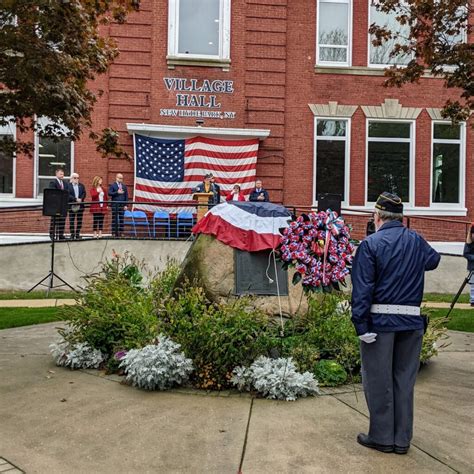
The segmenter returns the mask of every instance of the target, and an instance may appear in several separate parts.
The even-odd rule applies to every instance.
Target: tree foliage
[[[466,120],[474,108],[474,76],[473,72],[474,62],[474,45],[466,41],[472,29],[472,21],[473,6],[471,0],[385,0],[376,2],[377,10],[388,14],[395,15],[400,27],[398,31],[390,30],[387,26],[374,24],[370,25],[369,32],[373,35],[372,44],[377,47],[392,44],[390,56],[393,58],[399,55],[410,55],[411,59],[405,67],[391,67],[385,70],[386,85],[400,87],[406,83],[418,82],[427,70],[434,76],[443,78],[447,88],[454,88],[460,91],[459,99],[446,101],[442,114],[456,122]]]
[[[101,90],[93,90],[93,82],[97,75],[104,74],[118,53],[117,44],[104,34],[103,26],[113,22],[124,23],[128,13],[139,8],[139,0],[2,0],[0,10],[0,125],[5,125],[14,121],[22,134],[33,130],[45,136],[52,136],[56,139],[69,138],[77,140],[84,130],[92,126],[91,114]],[[119,147],[116,132],[105,128],[101,137],[91,132],[90,137],[97,140],[97,149],[104,154],[126,155]],[[2,140],[0,150],[31,153],[34,144],[27,142]],[[51,120],[46,126],[37,121],[36,117],[47,117]]]

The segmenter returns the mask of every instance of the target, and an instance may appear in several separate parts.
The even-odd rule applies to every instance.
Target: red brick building
[[[370,209],[380,190],[391,189],[403,196],[408,214],[474,218],[473,131],[468,123],[453,128],[441,119],[440,110],[447,98],[457,95],[443,87],[443,81],[427,76],[418,84],[390,90],[383,86],[383,68],[391,61],[385,48],[373,48],[367,32],[370,23],[395,21],[378,13],[369,0],[142,0],[140,12],[131,14],[126,25],[110,25],[103,31],[117,40],[121,53],[106,75],[99,78],[92,87],[105,90],[94,110],[94,125],[97,131],[109,126],[121,131],[122,141],[133,156],[132,133],[137,132],[159,137],[186,137],[196,135],[219,137],[257,137],[261,138],[256,174],[263,179],[273,201],[290,205],[309,206],[316,204],[319,192],[343,193],[345,208]],[[67,142],[56,144],[36,136],[35,159],[17,156],[11,166],[2,161],[0,197],[1,205],[37,202],[59,163],[64,164],[68,174],[73,171],[80,172],[82,182],[89,186],[94,175],[103,175],[110,183],[117,171],[123,172],[127,183],[133,183],[133,162],[100,158],[88,137],[74,144]],[[408,58],[398,58],[396,62],[403,63]],[[16,133],[12,129],[0,133]]]

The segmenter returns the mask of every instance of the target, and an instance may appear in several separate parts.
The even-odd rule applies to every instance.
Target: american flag
[[[156,206],[138,205],[139,209],[150,210],[155,210],[160,203],[191,202],[194,188],[203,181],[205,174],[212,173],[216,178],[216,182],[220,187],[222,196],[226,196],[235,184],[239,184],[243,193],[248,195],[253,188],[256,174],[256,163],[259,143],[258,139],[234,140],[224,140],[200,137],[177,140],[164,139],[144,136],[135,134],[135,191],[134,195],[136,201],[152,203]]]

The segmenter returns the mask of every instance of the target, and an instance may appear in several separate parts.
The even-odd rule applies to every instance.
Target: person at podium
[[[219,200],[218,191],[216,186],[212,181],[212,174],[205,174],[203,182],[196,186],[193,193],[212,193],[213,195],[209,197],[208,203],[210,207],[211,206],[219,203],[218,198]]]

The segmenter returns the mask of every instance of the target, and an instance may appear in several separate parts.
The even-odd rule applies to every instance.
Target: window
[[[464,194],[462,177],[464,174],[464,156],[463,145],[464,125],[454,125],[447,123],[434,122],[432,133],[432,193],[431,200],[432,204],[461,204]]]
[[[405,202],[411,202],[411,186],[413,185],[412,164],[413,149],[412,128],[412,122],[396,122],[368,121],[367,171],[367,201],[371,203],[376,201],[381,192],[387,191],[397,194]]]
[[[0,151],[0,195],[13,195],[14,191],[14,179],[15,173],[14,154]],[[15,139],[15,122],[12,120],[3,125],[0,125],[0,141],[11,141]]]
[[[352,4],[351,0],[317,0],[317,64],[326,65],[344,65],[349,66],[351,61],[351,51],[350,51],[352,31]]]
[[[179,58],[224,60],[230,60],[230,0],[169,0],[168,49],[169,57]]]
[[[349,135],[349,120],[317,118],[315,127],[316,127],[315,153],[314,200],[317,201],[320,194],[329,193],[340,194],[344,202],[348,202],[346,183],[348,179]]]
[[[412,58],[412,54],[400,54],[394,57],[389,56],[395,45],[405,43],[403,38],[408,38],[410,31],[409,25],[401,25],[396,18],[398,16],[396,12],[389,13],[385,13],[377,10],[377,6],[381,0],[369,0],[369,26],[374,23],[381,27],[385,27],[397,36],[386,41],[381,45],[376,47],[372,44],[373,36],[369,35],[369,66],[381,67],[385,67],[389,65],[405,65],[409,63]],[[409,41],[406,39],[406,44]]]
[[[52,138],[43,136],[39,133],[36,138],[37,162],[37,195],[42,194],[44,189],[48,187],[50,181],[54,179],[56,169],[61,168],[64,170],[65,176],[69,176],[73,170],[73,143],[71,139],[65,138],[55,141]],[[51,123],[48,119],[42,118],[38,120],[38,124],[41,129]]]

